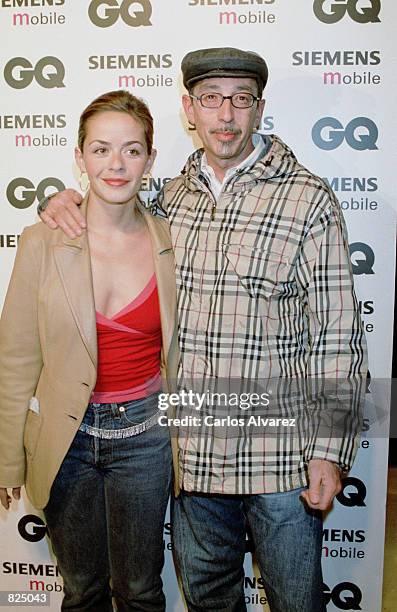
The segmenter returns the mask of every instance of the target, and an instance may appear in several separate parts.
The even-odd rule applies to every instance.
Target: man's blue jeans
[[[243,567],[247,524],[252,534],[256,557],[272,612],[325,612],[321,563],[322,533],[322,519],[319,513],[307,509],[299,498],[302,488],[284,493],[239,496],[221,495],[203,495],[183,492],[173,503],[173,536],[176,561],[179,567],[189,612],[209,611],[216,612],[242,612],[246,610],[243,585],[244,573]]]
[[[108,612],[112,611],[111,596],[115,598],[119,612],[130,611],[164,612],[165,600],[160,576],[164,561],[163,542],[164,521],[171,481],[171,449],[168,429],[157,424],[146,431],[132,437],[117,439],[100,439],[79,430],[63,462],[52,488],[49,502],[44,511],[52,544],[64,582],[65,591],[62,609],[72,611]],[[122,404],[90,404],[83,421],[86,425],[110,430],[127,428],[144,421],[158,411],[157,394],[151,397]],[[111,577],[112,590],[108,584]]]

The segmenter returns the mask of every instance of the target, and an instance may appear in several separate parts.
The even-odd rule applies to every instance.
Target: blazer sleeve
[[[25,483],[25,456],[23,440],[25,422],[30,398],[34,395],[40,375],[43,363],[39,334],[38,317],[38,304],[40,248],[41,241],[32,227],[24,230],[20,238],[13,269],[0,321],[0,483],[0,487],[17,487]]]

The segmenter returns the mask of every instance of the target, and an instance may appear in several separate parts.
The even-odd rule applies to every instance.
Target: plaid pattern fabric
[[[259,381],[280,380],[352,381],[365,375],[366,353],[361,320],[354,291],[345,226],[337,199],[326,184],[298,163],[292,151],[276,136],[272,136],[269,152],[253,165],[231,177],[224,187],[219,200],[215,201],[200,171],[201,149],[192,154],[180,176],[167,183],[158,198],[154,213],[168,215],[175,254],[181,358],[181,384],[186,388],[223,380]],[[308,403],[306,390],[293,407],[303,417],[293,435],[235,436],[209,428],[199,434],[187,431],[179,437],[181,485],[187,491],[239,494],[286,491],[306,484],[306,465],[311,458],[328,459],[349,470],[355,454],[356,438],[344,420],[343,436],[335,434],[332,427],[324,433],[311,420],[325,408],[321,403],[327,395]],[[348,413],[357,409],[351,403],[354,392],[347,394]],[[339,407],[344,401],[337,397]]]

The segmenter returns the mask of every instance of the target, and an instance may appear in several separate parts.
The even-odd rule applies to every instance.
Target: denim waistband
[[[90,403],[78,431],[80,431],[97,438],[110,439],[119,439],[132,437],[142,433],[159,423],[158,422],[161,412],[158,407],[158,392],[150,396],[130,401],[122,404],[116,403]]]

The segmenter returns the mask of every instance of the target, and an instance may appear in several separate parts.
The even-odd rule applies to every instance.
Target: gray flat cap
[[[268,77],[268,69],[265,60],[258,54],[251,51],[246,51],[234,48],[226,47],[216,48],[201,49],[187,53],[183,59],[181,64],[181,68],[183,75],[183,83],[187,89],[191,88],[195,83],[206,78],[217,77],[248,77],[255,78],[260,89],[260,95],[266,84]]]

